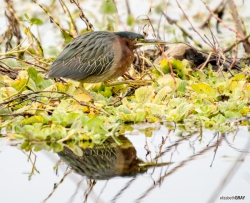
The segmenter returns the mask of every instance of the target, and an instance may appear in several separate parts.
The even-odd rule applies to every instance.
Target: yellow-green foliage
[[[155,81],[152,85],[142,86],[138,86],[133,94],[125,97],[120,102],[118,95],[123,94],[128,90],[127,85],[120,85],[119,88],[115,87],[108,87],[98,84],[90,86],[95,102],[82,105],[81,101],[74,99],[73,97],[81,100],[81,91],[77,88],[78,83],[71,81],[64,83],[55,82],[50,79],[44,79],[43,75],[37,73],[35,68],[31,67],[26,70],[20,71],[18,76],[14,81],[6,76],[0,76],[1,85],[0,88],[0,100],[1,104],[0,109],[0,128],[6,130],[8,136],[12,138],[26,140],[21,148],[28,150],[30,145],[26,142],[35,141],[48,141],[47,148],[51,147],[56,151],[62,148],[58,145],[52,145],[56,148],[53,148],[51,143],[63,143],[71,141],[85,147],[92,145],[91,143],[102,143],[107,137],[111,136],[118,142],[116,135],[124,132],[124,123],[150,122],[174,122],[181,125],[187,131],[202,127],[213,129],[224,132],[234,129],[234,121],[248,115],[249,111],[250,85],[244,72],[236,74],[232,77],[229,73],[223,72],[223,77],[220,77],[222,73],[214,72],[211,68],[207,68],[202,71],[190,71],[188,61],[183,62],[175,59],[170,61],[174,69],[179,71],[179,77],[173,78],[166,70],[167,65],[165,59],[161,62],[161,70],[166,74],[163,76],[158,74],[157,71],[151,74]],[[248,71],[248,66],[244,69]]]

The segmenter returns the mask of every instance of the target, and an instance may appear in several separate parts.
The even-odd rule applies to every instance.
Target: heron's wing
[[[91,33],[84,34],[73,40],[69,43],[59,55],[52,65],[48,73],[48,77],[55,78],[62,77],[77,80],[81,80],[91,75],[100,75],[104,73],[110,69],[113,63],[115,54],[113,47],[113,43],[116,39],[116,35],[112,33],[108,32],[95,32]]]

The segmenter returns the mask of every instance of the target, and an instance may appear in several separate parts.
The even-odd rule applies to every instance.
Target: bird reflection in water
[[[119,145],[111,138],[107,139],[104,143],[100,145],[96,145],[92,148],[82,149],[83,155],[78,157],[73,151],[66,147],[64,147],[64,150],[58,153],[61,159],[73,169],[77,173],[90,179],[99,180],[106,180],[118,176],[134,176],[140,173],[143,173],[147,171],[147,165],[143,161],[138,158],[137,159],[136,150],[130,141],[124,136],[119,136],[119,138],[123,144]]]

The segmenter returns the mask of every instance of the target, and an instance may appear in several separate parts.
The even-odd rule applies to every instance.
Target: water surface
[[[136,130],[125,134],[128,152],[117,148],[116,144],[109,143],[116,151],[113,156],[109,153],[113,150],[105,151],[97,150],[89,152],[84,158],[91,154],[95,156],[87,158],[92,160],[92,166],[84,160],[81,164],[87,163],[89,168],[95,166],[92,171],[101,171],[100,175],[93,178],[85,174],[74,171],[65,163],[60,163],[57,172],[54,168],[60,158],[57,154],[44,150],[30,154],[30,159],[34,162],[36,156],[35,172],[31,175],[33,165],[28,159],[29,152],[25,152],[19,149],[19,144],[8,141],[4,138],[0,138],[0,159],[1,163],[0,172],[0,189],[1,193],[0,202],[35,202],[75,202],[150,202],[221,202],[220,197],[245,196],[244,202],[250,202],[249,190],[250,186],[249,131],[243,127],[236,134],[218,133],[204,131],[201,138],[200,132],[190,134],[170,131],[162,125],[159,130],[153,131],[152,137],[148,137]],[[122,167],[127,169],[132,160],[140,160],[133,173],[120,173]],[[107,161],[103,163],[96,157],[101,155]],[[56,184],[59,183],[52,195],[48,198]],[[70,161],[76,163],[73,158],[78,156],[74,155]],[[104,177],[104,169],[109,175]],[[112,167],[116,167],[115,171]],[[238,200],[230,200],[233,202]]]

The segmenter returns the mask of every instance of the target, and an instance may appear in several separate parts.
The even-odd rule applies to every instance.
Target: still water
[[[236,133],[232,134],[207,131],[191,133],[182,133],[178,131],[169,131],[165,126],[153,126],[154,130],[151,137],[147,137],[139,130],[143,128],[147,135],[147,130],[141,126],[135,126],[135,131],[125,134],[126,148],[120,147],[114,143],[96,148],[83,151],[84,156],[78,157],[69,150],[59,154],[44,150],[32,153],[22,151],[19,147],[20,143],[14,142],[4,138],[0,138],[0,203],[35,203],[39,202],[64,203],[97,202],[101,203],[118,202],[125,203],[140,202],[149,203],[153,202],[166,203],[177,203],[236,202],[250,202],[250,159],[249,155],[250,147],[250,134],[247,128],[243,127]],[[63,41],[60,31],[52,24],[42,10],[30,1],[14,0],[15,8],[21,17],[25,12],[31,17],[39,17],[46,23],[39,27],[32,27],[32,32],[39,33],[46,53],[52,46],[56,46],[59,51],[63,47]],[[90,17],[92,23],[96,26],[96,30],[102,30],[106,28],[103,24],[97,24],[105,17],[101,14],[93,17],[92,13],[98,14],[101,1],[84,0],[84,13]],[[130,1],[131,11],[137,17],[148,13],[150,6],[165,5],[166,1],[146,1],[142,4],[139,0]],[[186,6],[185,12],[190,16],[201,13],[209,15],[201,1],[180,1],[182,6]],[[174,19],[181,19],[182,13],[172,0],[164,11]],[[126,30],[125,22],[126,10],[125,1],[117,0],[121,23],[117,29]],[[3,3],[0,7],[0,33],[2,34],[6,29],[7,24],[4,15],[5,8]],[[243,18],[249,19],[249,4],[241,5],[241,1],[235,1]],[[232,38],[234,34],[227,31],[217,35],[219,39]],[[240,195],[245,200],[220,200],[221,197],[229,198]],[[173,34],[169,33],[165,36],[162,36],[164,40],[173,40]],[[181,32],[176,31],[175,36],[179,41],[183,41]],[[159,15],[152,13],[150,17],[158,23]],[[62,10],[58,13],[51,13],[60,19],[63,14]],[[84,30],[84,24],[80,20],[77,25]],[[218,1],[210,1],[212,7],[217,5]],[[55,167],[61,158],[64,162],[60,163],[56,171]],[[49,1],[40,0],[40,4],[46,5]],[[226,13],[226,20],[230,19],[230,13]],[[196,27],[200,24],[193,20]],[[229,21],[229,25],[233,26],[233,21]],[[67,23],[62,21],[63,25],[67,27]],[[246,22],[246,27],[249,31],[249,26]],[[195,32],[188,30],[195,36]],[[136,26],[135,31],[140,31]],[[186,21],[186,27],[190,27]]]
[[[250,134],[247,128],[241,127],[237,133],[231,134],[207,131],[190,133],[184,133],[177,130],[172,132],[163,126],[155,125],[151,137],[147,137],[141,131],[151,129],[143,126],[134,126],[134,131],[126,133],[120,138],[125,145],[119,146],[111,140],[105,145],[83,150],[83,154],[80,158],[67,148],[58,154],[44,150],[32,153],[21,151],[18,143],[9,141],[5,138],[0,138],[0,159],[1,163],[0,172],[0,202],[14,203],[19,202],[54,202],[91,202],[107,203],[112,202],[171,202],[175,203],[198,202],[221,202],[220,197],[245,196],[243,200],[230,200],[230,202],[250,202],[250,159],[249,155],[250,147]],[[60,159],[64,160],[58,164],[58,171],[55,167]],[[34,173],[31,175],[32,169]]]

